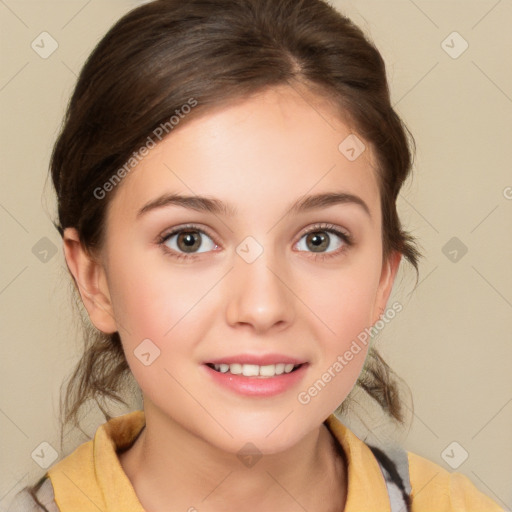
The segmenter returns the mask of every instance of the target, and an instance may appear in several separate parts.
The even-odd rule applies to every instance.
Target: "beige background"
[[[377,342],[388,361],[410,386],[415,406],[412,427],[401,438],[406,448],[448,469],[466,450],[470,456],[456,469],[469,477],[476,486],[510,511],[512,504],[512,345],[511,341],[512,293],[512,32],[512,6],[509,0],[439,1],[413,0],[369,0],[353,2],[338,1],[334,4],[360,25],[378,45],[387,63],[393,101],[416,138],[418,146],[413,179],[402,192],[399,205],[404,225],[420,239],[425,256],[421,263],[420,284],[413,292],[414,274],[410,267],[404,268],[391,297],[404,305],[404,310],[385,329]],[[50,151],[78,71],[94,45],[110,26],[137,2],[93,0],[39,1],[1,0],[0,5],[1,27],[0,103],[2,115],[0,203],[1,247],[0,300],[1,316],[1,387],[0,406],[1,450],[0,507],[3,511],[18,489],[45,473],[30,455],[44,441],[59,451],[57,423],[59,386],[77,359],[81,343],[72,320],[69,290],[59,236],[50,221],[55,211],[50,183],[45,184]],[[59,43],[56,51],[44,60],[30,45],[45,30]],[[385,431],[382,417],[371,420],[368,412],[367,424],[373,436]],[[89,434],[93,434],[102,418],[91,413]],[[71,451],[80,440],[72,434],[61,458]],[[458,444],[448,458],[442,453],[455,440]],[[463,48],[464,40],[470,45],[459,57],[450,57]],[[364,436],[364,430],[354,419],[353,428]],[[54,247],[57,254],[48,253],[44,263],[44,250]],[[462,258],[461,243],[468,249]]]

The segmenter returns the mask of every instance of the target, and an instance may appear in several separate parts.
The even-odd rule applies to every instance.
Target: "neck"
[[[302,508],[311,512],[319,511],[326,512],[343,510],[346,497],[346,461],[338,453],[336,443],[329,431],[323,424],[306,436],[293,447],[277,454],[262,455],[259,459],[248,459],[245,463],[235,454],[226,452],[196,436],[176,423],[162,417],[145,402],[146,425],[130,449],[119,454],[119,460],[145,510],[167,510],[170,504],[177,510],[209,512],[221,511],[226,512],[243,510],[247,512],[266,510],[296,510]],[[326,497],[319,501],[318,496]]]

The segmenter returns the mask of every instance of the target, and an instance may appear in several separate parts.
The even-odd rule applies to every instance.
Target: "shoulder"
[[[414,511],[418,512],[435,510],[441,512],[447,511],[470,512],[484,511],[491,512],[504,512],[503,508],[476,487],[469,478],[461,473],[454,472],[452,473],[435,463],[421,456],[411,452],[407,452],[411,487],[411,496]]]
[[[44,512],[45,510],[48,512],[59,512],[54,497],[53,487],[49,478],[43,477],[34,488],[36,489],[35,494],[40,504],[38,504],[36,500],[30,493],[27,486],[16,494],[9,506],[6,512]]]

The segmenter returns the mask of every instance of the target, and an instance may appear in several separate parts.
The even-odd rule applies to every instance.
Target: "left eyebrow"
[[[371,214],[368,205],[360,197],[353,194],[342,192],[334,193],[323,193],[304,197],[290,206],[290,213],[298,213],[315,209],[326,208],[338,204],[354,204],[360,206],[371,219]]]
[[[150,211],[167,206],[174,205],[193,210],[202,212],[206,212],[228,216],[236,216],[238,212],[234,206],[214,198],[202,196],[191,196],[176,194],[164,194],[145,204],[137,213],[138,218]],[[326,208],[338,204],[355,204],[361,207],[371,219],[371,214],[368,205],[358,196],[349,193],[341,192],[334,192],[332,193],[324,193],[303,197],[293,203],[287,208],[288,214],[299,213],[315,209]]]

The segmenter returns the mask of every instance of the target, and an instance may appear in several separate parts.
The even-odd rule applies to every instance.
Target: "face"
[[[357,158],[339,146],[352,132],[320,98],[281,86],[186,122],[161,142],[124,178],[109,206],[106,221],[106,240],[101,257],[100,283],[107,302],[102,310],[88,307],[92,322],[104,331],[119,331],[130,368],[144,395],[145,408],[150,406],[168,422],[198,436],[213,445],[235,454],[249,440],[264,453],[274,453],[291,447],[316,428],[338,407],[353,387],[365,361],[369,344],[353,341],[379,318],[379,310],[385,306],[400,258],[383,263],[379,188],[369,145]]]

